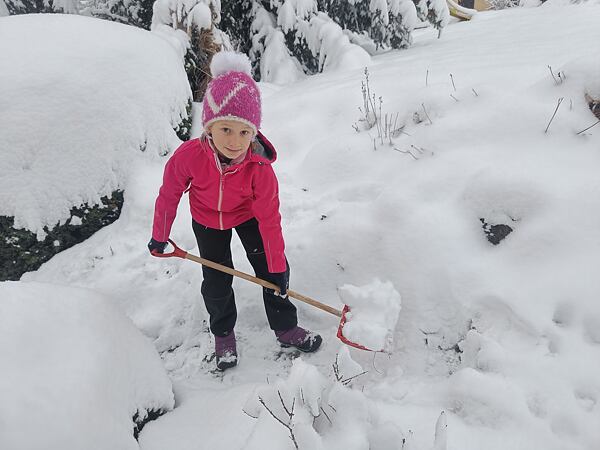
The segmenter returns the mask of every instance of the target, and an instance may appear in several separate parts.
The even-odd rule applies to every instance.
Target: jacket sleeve
[[[156,241],[165,242],[169,239],[171,228],[176,215],[179,202],[182,195],[189,184],[191,179],[188,173],[185,155],[185,147],[188,142],[181,145],[168,161],[164,169],[163,182],[156,200],[155,205],[152,236]]]
[[[258,222],[260,232],[263,242],[269,272],[274,273],[285,272],[287,265],[284,251],[285,247],[281,225],[281,217],[279,211],[279,199],[278,182],[272,167],[268,164],[260,165],[256,175],[253,179],[253,183],[254,199],[252,207],[254,215]]]

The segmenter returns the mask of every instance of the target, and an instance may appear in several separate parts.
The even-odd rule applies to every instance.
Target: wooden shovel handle
[[[173,252],[164,254],[153,252],[152,255],[159,257],[178,257],[190,260],[214,269],[246,280],[272,290],[279,292],[279,287],[274,284],[256,277],[220,264],[188,253],[179,248],[171,239],[169,241],[175,249]],[[342,311],[329,306],[325,304],[296,292],[288,289],[287,294],[291,297],[327,312],[338,317],[342,317]]]

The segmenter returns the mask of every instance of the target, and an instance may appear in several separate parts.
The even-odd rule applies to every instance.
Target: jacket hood
[[[277,152],[273,146],[259,130],[255,140],[251,143],[250,148],[251,155],[249,159],[254,161],[263,163],[272,164],[277,158]]]

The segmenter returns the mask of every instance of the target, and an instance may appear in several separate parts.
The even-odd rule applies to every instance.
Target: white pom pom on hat
[[[232,51],[222,51],[213,55],[210,67],[212,77],[215,78],[228,72],[240,72],[251,75],[251,63],[249,59],[245,54]]]
[[[242,122],[253,129],[255,135],[260,127],[262,114],[260,90],[251,75],[251,64],[247,56],[243,54],[229,51],[225,51],[214,54],[210,67],[213,78],[208,84],[203,101],[202,123],[206,131],[211,124],[219,120],[233,120]]]

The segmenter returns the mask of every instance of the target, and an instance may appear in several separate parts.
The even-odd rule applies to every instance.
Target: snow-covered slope
[[[403,299],[391,357],[351,351],[351,356],[367,373],[353,381],[358,400],[336,411],[323,406],[329,418],[314,426],[329,449],[402,448],[402,442],[368,440],[385,422],[378,419],[358,428],[359,418],[387,418],[388,436],[406,439],[405,449],[433,449],[436,420],[438,427],[436,450],[574,449],[591,450],[600,447],[600,313],[597,269],[600,265],[600,182],[596,172],[600,162],[600,126],[579,133],[596,121],[584,101],[583,90],[598,79],[600,47],[599,5],[594,2],[575,6],[552,5],[479,14],[472,22],[450,24],[440,41],[433,30],[421,30],[412,48],[375,57],[370,68],[370,90],[383,99],[382,110],[405,128],[388,143],[378,141],[376,128],[358,133],[352,127],[360,118],[362,70],[317,75],[287,87],[265,85],[264,132],[279,150],[277,163],[288,258],[292,267],[291,288],[340,308],[337,288],[343,285],[367,286],[376,278],[390,283]],[[294,386],[290,354],[281,354],[265,321],[258,288],[236,280],[240,365],[219,380],[209,374],[211,345],[200,297],[201,268],[188,261],[159,260],[148,255],[144,246],[150,234],[153,200],[161,180],[162,163],[137,162],[121,219],[78,246],[59,255],[26,279],[58,281],[90,288],[111,296],[154,342],[175,382],[179,408],[143,429],[140,442],[143,449],[182,448],[242,449],[249,443],[270,448],[273,428],[280,429],[279,448],[295,448],[285,429],[264,411],[256,421],[241,411],[247,400],[280,380]],[[302,359],[329,378],[341,344],[335,339],[336,318],[308,306],[299,305],[301,323],[325,336],[323,349]],[[171,235],[181,247],[196,252],[185,198]],[[507,224],[514,230],[496,247],[487,241],[480,218],[489,224]],[[238,240],[233,240],[236,268],[251,271]],[[354,411],[353,419],[345,429],[342,420]]]

